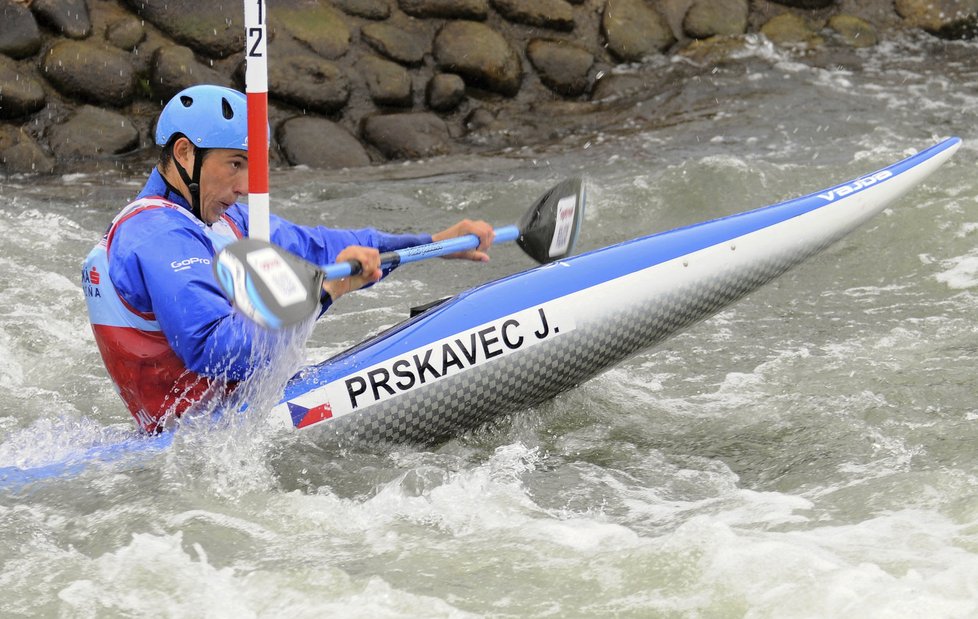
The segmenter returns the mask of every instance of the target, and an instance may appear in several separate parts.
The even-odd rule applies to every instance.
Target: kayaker
[[[234,310],[216,283],[211,264],[217,251],[228,243],[248,235],[248,207],[237,200],[248,192],[247,115],[245,94],[214,85],[199,85],[180,92],[164,107],[156,126],[156,143],[162,147],[161,157],[135,200],[121,211],[83,263],[82,280],[95,339],[111,379],[142,431],[158,432],[197,403],[223,397],[262,363],[259,355],[252,354],[260,328]],[[356,258],[364,265],[362,275],[324,283],[323,300],[324,310],[346,293],[374,283],[387,274],[380,269],[379,253],[467,234],[476,234],[482,241],[477,249],[451,256],[484,262],[493,239],[493,227],[482,221],[463,220],[436,234],[387,234],[371,228],[344,230],[302,226],[272,215],[270,241],[318,265]]]

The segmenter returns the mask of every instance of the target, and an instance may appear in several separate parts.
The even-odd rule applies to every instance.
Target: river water
[[[169,449],[136,462],[115,462],[42,483],[0,490],[0,616],[371,617],[978,617],[978,408],[974,375],[978,359],[978,183],[976,177],[978,45],[909,35],[829,63],[753,41],[737,61],[689,80],[669,122],[652,121],[662,101],[629,101],[616,125],[545,146],[339,174],[287,169],[273,174],[273,209],[301,223],[432,231],[465,215],[505,223],[516,220],[540,193],[566,175],[587,174],[592,190],[579,248],[588,249],[798,196],[876,169],[954,134],[964,141],[953,160],[921,186],[843,242],[706,322],[556,399],[431,449],[404,448],[381,453],[313,443],[299,435],[270,437],[260,428],[261,414],[219,431],[189,427]],[[1,180],[0,467],[42,464],[87,446],[121,440],[133,427],[106,377],[87,323],[79,279],[79,262],[115,212],[138,188],[141,179],[110,173]],[[344,300],[313,332],[303,354],[310,361],[320,360],[403,318],[410,307],[531,265],[517,248],[499,246],[488,266],[441,261],[406,266],[380,286]],[[685,60],[630,71],[681,72]]]

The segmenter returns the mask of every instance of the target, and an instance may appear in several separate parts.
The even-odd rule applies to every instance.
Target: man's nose
[[[233,190],[237,196],[243,196],[248,194],[248,178],[247,171],[243,174],[238,175],[233,186]]]

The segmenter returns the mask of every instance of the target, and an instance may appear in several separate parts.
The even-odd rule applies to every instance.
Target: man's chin
[[[210,209],[203,213],[202,216],[203,221],[208,225],[212,225],[220,220],[229,207],[222,204],[216,208]]]

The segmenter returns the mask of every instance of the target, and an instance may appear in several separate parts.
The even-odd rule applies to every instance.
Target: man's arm
[[[381,253],[429,243],[433,241],[473,233],[481,239],[478,248],[445,257],[484,261],[490,260],[487,251],[492,242],[494,235],[492,227],[484,221],[463,220],[451,227],[433,235],[421,234],[389,234],[370,228],[350,230],[300,226],[281,218],[273,216],[271,225],[272,241],[313,263],[321,265],[355,259],[365,266],[361,275],[325,283],[324,290],[330,295],[325,301],[326,307],[345,293],[371,285],[390,273],[394,267],[380,270],[378,255]]]

